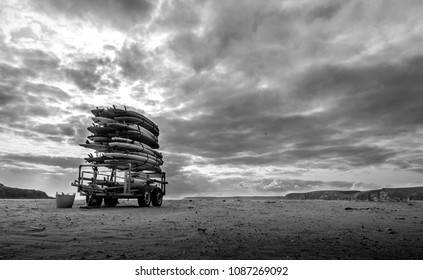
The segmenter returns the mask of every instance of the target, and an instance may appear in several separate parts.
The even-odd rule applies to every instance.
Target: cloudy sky
[[[271,195],[320,189],[367,189],[389,186],[409,186],[423,184],[423,6],[420,1],[375,0],[371,1],[294,0],[268,1],[242,0],[221,1],[73,0],[2,0],[0,7],[0,182],[9,186],[42,189],[52,196],[56,191],[75,192],[69,183],[77,178],[77,167],[89,151],[79,146],[89,134],[85,128],[91,124],[90,109],[96,106],[126,105],[143,113],[159,125],[161,133],[159,138],[169,182],[168,195],[174,197],[193,195]]]

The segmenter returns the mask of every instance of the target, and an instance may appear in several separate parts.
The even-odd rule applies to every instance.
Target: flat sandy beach
[[[72,209],[57,209],[55,200],[0,200],[0,258],[5,260],[22,259],[170,259],[388,259],[423,259],[423,202],[414,201],[410,204],[400,202],[310,201],[287,200],[206,199],[202,200],[164,200],[162,207],[139,208],[135,200],[121,200],[117,207],[84,209],[85,202],[77,199]]]

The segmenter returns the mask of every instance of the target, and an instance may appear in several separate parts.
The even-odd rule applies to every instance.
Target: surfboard
[[[102,152],[114,153],[118,153],[123,155],[125,158],[125,155],[132,155],[145,157],[154,160],[158,165],[162,165],[163,164],[163,160],[159,158],[154,154],[153,153],[149,153],[147,150],[141,151],[137,151],[126,149],[119,149],[115,146],[113,145],[107,150],[103,150]]]
[[[154,135],[150,132],[144,128],[134,124],[114,123],[106,123],[107,127],[113,128],[120,131],[137,131],[139,132],[147,137],[151,138],[151,140],[157,142],[158,140],[157,136]]]
[[[112,167],[119,168],[117,169],[124,170],[138,171],[147,170],[156,170],[161,168],[157,165],[149,164],[150,163],[144,164],[138,164],[129,160],[123,159],[118,159],[120,160],[114,159],[108,159],[104,161],[104,164],[106,164]]]
[[[152,155],[144,152],[130,151],[126,151],[123,153],[131,155],[137,155],[145,157],[147,157],[153,160],[159,165],[163,165],[163,163],[162,159],[157,158],[155,155]],[[111,152],[115,152],[117,151],[113,151]]]
[[[154,156],[160,159],[162,158],[162,155],[159,153],[141,144],[139,145],[129,143],[119,142],[110,142],[108,146],[117,150],[129,151],[142,152],[149,154],[152,156]]]
[[[99,136],[95,135],[91,135],[87,137],[89,139],[94,142],[105,143],[110,142],[111,140],[111,138],[107,136]]]
[[[156,128],[156,127],[151,124],[146,122],[142,119],[136,117],[130,116],[117,116],[113,118],[117,121],[131,124],[135,124],[139,125],[143,127],[152,133],[156,136],[159,136],[159,132]]]
[[[125,159],[134,160],[138,161],[139,164],[146,164],[159,165],[155,159],[146,155],[137,155],[125,153],[104,153],[104,156],[108,158],[117,159]]]
[[[89,137],[90,140],[97,142],[109,142],[111,138],[116,137],[121,137],[130,139],[134,141],[136,141],[148,146],[152,149],[156,149],[159,148],[159,144],[151,139],[152,138],[145,136],[147,135],[142,134],[137,131],[113,131],[107,130],[111,128],[91,127],[88,130],[95,134]]]
[[[101,108],[97,108],[92,110],[91,109],[92,114],[97,117],[113,118],[113,116],[106,110],[108,109]]]
[[[111,108],[97,108],[90,110],[95,117],[92,117],[93,125],[87,128],[92,134],[87,138],[91,140],[81,144],[82,147],[91,149],[95,151],[95,155],[90,154],[85,160],[95,166],[99,167],[116,168],[122,170],[130,170],[135,172],[135,174],[145,174],[142,176],[138,175],[136,180],[144,183],[148,178],[146,174],[153,174],[156,172],[161,172],[160,166],[163,165],[162,154],[155,150],[159,148],[158,140],[159,130],[157,125],[144,115],[137,112],[125,109]]]
[[[161,172],[161,168],[159,167],[141,166],[132,166],[130,170],[133,172],[142,172],[146,171],[157,172]],[[111,168],[116,168],[123,171],[129,170],[129,165],[125,165],[121,163],[120,164],[108,163],[102,163],[101,166]],[[96,166],[96,164],[92,164],[95,166]]]
[[[117,121],[110,118],[100,117],[92,117],[93,122],[100,125],[105,125],[109,123],[116,123]]]
[[[102,117],[106,118],[113,119],[120,121],[130,122],[141,126],[148,130],[156,136],[160,135],[159,134],[159,129],[157,125],[152,121],[150,119],[139,113],[134,111],[124,109],[112,108],[98,108],[91,110],[92,114],[96,117]]]
[[[139,119],[140,123],[145,123],[150,125],[154,131],[153,134],[155,133],[159,134],[159,130],[157,125],[148,118],[141,114],[137,112],[129,110],[114,108],[109,108],[108,110],[107,108],[107,113],[115,118],[118,117],[126,116],[133,117]]]
[[[108,136],[109,133],[113,133],[115,130],[109,127],[101,126],[91,126],[86,129],[97,136]]]
[[[138,161],[130,159],[119,159],[109,158],[104,160],[104,163],[109,164],[113,164],[120,167],[121,168],[129,168],[129,164],[131,164],[131,170],[132,168],[141,167],[148,168],[159,167],[159,165],[151,163],[139,163]]]
[[[127,138],[140,142],[149,146],[153,149],[157,149],[160,147],[159,146],[158,142],[154,141],[149,137],[148,137],[144,134],[143,134],[138,131],[134,131],[130,130],[132,131],[115,131],[114,136],[122,137]]]
[[[159,152],[151,148],[150,146],[142,144],[142,143],[128,138],[120,137],[113,137],[111,138],[112,142],[127,143],[132,144],[137,146],[141,146],[150,151],[158,158],[162,159],[163,157],[163,155]]]

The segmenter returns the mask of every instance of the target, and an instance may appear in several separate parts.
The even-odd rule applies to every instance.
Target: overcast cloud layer
[[[78,146],[88,134],[86,127],[90,125],[90,109],[96,106],[124,105],[144,113],[159,125],[161,133],[159,140],[164,157],[170,196],[203,195],[284,194],[288,192],[321,189],[362,189],[423,184],[422,124],[423,120],[423,6],[417,1],[305,1],[238,1],[56,0],[28,1],[2,1],[0,5],[0,142],[0,182],[13,186],[42,189],[53,195],[55,191],[76,191],[68,184],[77,177],[77,168],[88,151]]]

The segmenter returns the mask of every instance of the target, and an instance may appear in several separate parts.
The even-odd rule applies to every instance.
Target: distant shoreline
[[[303,200],[349,200],[372,201],[398,201],[423,200],[423,186],[417,186],[419,187],[397,188],[384,188],[366,191],[352,190],[326,190],[306,192],[293,192],[282,196],[251,195],[253,196],[189,196],[181,198],[170,198],[167,200],[203,200],[201,199],[215,200],[219,199],[224,200]],[[39,190],[8,187],[0,183],[0,199],[55,199],[55,197],[48,196],[45,192]],[[81,199],[79,196],[77,200]]]
[[[373,201],[396,201],[419,200],[423,200],[423,186],[418,187],[400,188],[384,188],[373,190],[364,191],[352,190],[327,190],[298,193],[293,192],[283,196],[221,196],[223,197],[215,196],[190,196],[182,198],[183,200],[220,199],[237,199],[241,200],[245,199],[256,200],[326,200],[350,200]]]

